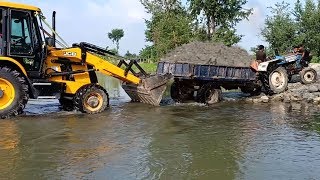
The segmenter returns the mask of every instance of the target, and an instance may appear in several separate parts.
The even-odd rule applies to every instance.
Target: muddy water
[[[27,114],[11,120],[0,120],[0,179],[131,179],[280,179],[320,179],[320,112],[318,108],[295,104],[279,104],[256,105],[241,103],[225,102],[209,108],[198,104],[172,105],[160,107],[152,107],[147,105],[128,103],[128,99],[120,97],[111,101],[112,107],[100,115],[89,115],[77,113],[60,112],[58,102],[54,100],[31,101],[26,110]]]

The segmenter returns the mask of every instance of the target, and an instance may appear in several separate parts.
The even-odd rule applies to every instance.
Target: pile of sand
[[[164,57],[161,60],[162,62],[181,63],[202,64],[209,65],[227,66],[240,67],[249,67],[253,57],[249,55],[247,51],[238,47],[228,47],[220,43],[216,43],[194,42],[190,42],[192,43],[182,45],[182,46],[178,47],[170,52]]]

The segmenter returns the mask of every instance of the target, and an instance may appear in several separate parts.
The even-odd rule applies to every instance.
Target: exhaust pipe
[[[56,30],[56,11],[53,11],[52,18],[52,28],[55,32]],[[53,40],[54,44],[53,42],[53,47],[56,47],[56,37],[55,33],[52,34]]]

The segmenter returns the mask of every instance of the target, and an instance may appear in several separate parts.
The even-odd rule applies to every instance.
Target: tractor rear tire
[[[193,91],[190,91],[189,88],[182,86],[181,86],[180,82],[173,82],[171,86],[170,93],[171,97],[175,102],[179,102],[179,103],[194,99],[193,95]]]
[[[84,113],[93,114],[101,113],[102,112],[108,107],[109,107],[109,98],[108,94],[104,88],[98,85],[94,84],[90,84],[84,86],[79,89],[74,97],[73,103],[74,103],[76,109]]]
[[[206,103],[204,104],[210,105],[215,104],[221,101],[222,99],[222,93],[221,89],[215,86],[211,83],[207,83],[202,86],[197,93],[197,102],[202,103]]]
[[[27,81],[26,80],[24,76],[19,72],[15,70],[5,66],[6,67],[0,67],[0,87],[1,91],[0,100],[0,117],[3,119],[15,116],[22,114],[24,108],[27,103],[29,98]]]
[[[269,74],[269,86],[271,91],[276,94],[283,92],[287,89],[288,83],[288,75],[286,69],[282,67],[278,67]]]
[[[299,74],[300,74],[301,82],[303,84],[308,84],[315,83],[317,79],[317,72],[312,68],[305,68],[301,70]]]

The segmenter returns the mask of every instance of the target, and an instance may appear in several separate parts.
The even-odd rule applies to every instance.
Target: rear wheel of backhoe
[[[0,67],[0,117],[3,119],[18,115],[22,113],[24,108],[28,101],[28,86],[26,82],[26,80],[19,72],[8,67]]]
[[[94,84],[90,84],[83,87],[79,89],[74,98],[74,102],[75,108],[76,108],[82,112],[92,114],[94,114],[102,112],[109,106],[109,98],[108,94],[104,88],[98,85]]]

